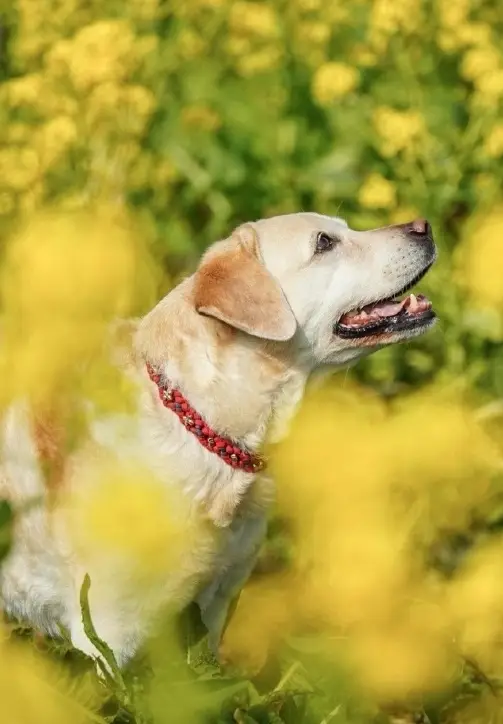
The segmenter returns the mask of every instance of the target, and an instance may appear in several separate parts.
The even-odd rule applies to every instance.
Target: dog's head
[[[291,341],[297,348],[313,358],[315,364],[344,364],[370,351],[423,333],[434,323],[435,315],[428,300],[423,295],[400,297],[421,279],[436,259],[436,250],[429,224],[421,218],[409,223],[366,231],[353,231],[342,219],[310,213],[299,213],[266,219],[240,226],[230,238],[212,246],[204,258],[195,278],[195,305],[198,312],[215,318],[252,336],[279,342]]]

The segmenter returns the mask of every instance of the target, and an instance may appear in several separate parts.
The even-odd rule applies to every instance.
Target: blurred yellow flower
[[[384,156],[391,157],[405,150],[416,150],[418,141],[424,136],[425,130],[424,118],[420,113],[411,110],[401,111],[382,105],[374,110],[373,119],[374,126],[380,140],[379,149]]]
[[[251,2],[244,0],[239,0],[231,4],[231,8],[229,21],[231,32],[238,34],[255,36],[257,38],[270,39],[277,37],[279,29],[278,24],[278,19],[272,6],[264,3],[255,2]]]
[[[151,21],[156,20],[160,12],[160,0],[129,0],[127,7],[130,15],[135,19],[142,21]]]
[[[373,173],[366,178],[358,194],[358,200],[361,205],[367,208],[373,209],[386,208],[393,208],[396,204],[396,189],[394,184],[379,174]]]
[[[490,47],[492,38],[492,30],[490,26],[485,23],[479,22],[467,22],[453,28],[453,30],[461,43],[467,46],[471,45],[475,46],[479,45],[485,47]]]
[[[79,366],[103,348],[109,325],[113,319],[132,313],[136,305],[150,298],[152,290],[152,269],[146,248],[128,225],[128,216],[112,215],[113,209],[99,207],[88,213],[38,215],[24,225],[8,245],[1,281],[4,344],[0,364],[16,371],[9,375],[9,384],[2,387],[2,394],[7,397],[21,395],[44,400],[80,379]]]
[[[359,82],[359,73],[357,69],[343,63],[335,62],[330,62],[323,65],[317,69],[314,75],[312,83],[312,91],[314,99],[322,106],[329,105],[348,94],[356,88]]]
[[[3,191],[0,194],[0,215],[7,215],[11,213],[15,208],[15,201],[13,195],[7,192]]]
[[[464,55],[461,66],[461,72],[464,78],[473,81],[477,81],[487,74],[498,69],[501,62],[501,56],[498,50],[493,45],[489,45],[482,48],[473,48],[468,50]]]
[[[500,643],[503,635],[503,570],[502,566],[503,554],[502,543],[498,542],[483,547],[472,555],[460,575],[454,582],[446,597],[448,611],[457,629],[456,634],[458,643],[463,654],[468,657],[474,657],[487,675],[500,675],[503,667],[503,650]]]
[[[37,73],[20,76],[22,77],[6,82],[3,87],[2,94],[12,107],[16,107],[25,105],[30,106],[36,106],[39,97],[44,91],[45,82],[43,76]]]
[[[66,116],[56,116],[41,127],[36,135],[36,144],[40,157],[44,169],[48,169],[56,162],[74,145],[78,138],[78,131],[73,119]]]
[[[453,654],[450,644],[456,622],[444,606],[445,588],[424,570],[424,553],[444,528],[464,529],[477,506],[486,499],[492,475],[501,466],[497,449],[476,420],[472,411],[456,395],[431,387],[389,408],[375,395],[355,385],[334,384],[308,397],[291,434],[272,460],[278,483],[278,504],[280,512],[291,521],[296,551],[294,580],[303,582],[288,613],[345,634],[344,648],[363,686],[379,696],[400,697],[443,686],[452,674]],[[272,601],[272,626],[287,626],[289,622],[278,618],[273,590],[268,597],[263,590],[264,600],[254,599],[254,617],[267,619],[268,604]],[[337,466],[327,465],[323,452],[327,440],[338,440],[344,454],[337,456]],[[417,437],[404,432],[421,431],[421,445],[417,445]],[[278,579],[274,585],[285,591],[285,580]],[[463,604],[461,614],[466,615],[468,608]]]
[[[319,10],[323,3],[323,0],[294,0],[294,3],[297,8],[303,12],[313,12]]]
[[[436,7],[439,17],[441,25],[448,28],[455,28],[465,22],[470,10],[470,4],[471,0],[459,0],[455,3],[450,0],[437,0]]]
[[[491,129],[484,143],[484,150],[489,157],[496,158],[503,156],[503,123],[500,122]]]
[[[388,0],[375,0],[372,4],[371,26],[371,32],[378,35],[383,32],[389,34],[396,30],[400,29],[405,31],[413,29],[416,25],[418,21],[421,4],[418,0],[395,0],[393,3]]]
[[[0,149],[0,176],[11,189],[18,191],[25,190],[35,182],[41,172],[41,168],[39,156],[37,152],[34,148],[26,147],[18,147],[12,146],[9,148]]]
[[[331,33],[331,28],[329,24],[316,21],[306,22],[301,22],[298,27],[297,34],[298,40],[301,42],[311,43],[317,45],[323,45],[329,40]]]
[[[466,289],[470,295],[472,303],[483,306],[494,307],[503,312],[503,207],[497,207],[490,212],[479,215],[472,219],[460,249],[458,273],[460,282]]]
[[[119,81],[125,79],[137,65],[137,57],[135,51],[135,37],[133,29],[127,21],[121,20],[101,20],[85,27],[77,33],[72,42],[71,52],[68,59],[68,67],[70,78],[77,91],[85,91],[97,84],[109,81]]]
[[[503,68],[488,72],[478,77],[475,83],[479,98],[484,103],[491,105],[496,105],[501,97],[503,97]]]
[[[74,491],[69,493],[67,502],[69,530],[80,553],[85,559],[112,557],[127,564],[127,574],[136,579],[145,576],[148,580],[157,574],[166,575],[166,571],[180,563],[180,557],[192,550],[195,542],[192,536],[195,532],[190,514],[188,499],[184,498],[175,486],[169,486],[157,480],[150,470],[142,467],[133,460],[117,460],[106,454],[96,456],[90,467],[80,470]]]
[[[237,59],[236,65],[238,71],[244,76],[251,76],[272,70],[277,67],[281,59],[281,52],[276,47],[269,47],[261,50],[249,53]]]
[[[1,631],[0,644],[0,664],[2,715],[4,721],[19,724],[69,724],[87,724],[90,720],[89,711],[100,706],[102,697],[93,678],[70,678],[67,672],[53,661],[38,654],[25,644],[6,641],[6,632]]]

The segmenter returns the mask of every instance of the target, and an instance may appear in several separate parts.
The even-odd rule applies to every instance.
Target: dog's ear
[[[204,259],[195,277],[195,306],[197,311],[204,315],[213,317],[237,329],[257,337],[273,341],[286,341],[292,338],[296,329],[296,320],[279,284],[264,266],[259,257],[258,244],[255,232],[251,225],[245,225],[236,230],[230,240],[221,247],[214,250]]]

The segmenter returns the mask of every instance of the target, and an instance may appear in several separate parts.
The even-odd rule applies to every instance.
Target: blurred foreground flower
[[[503,207],[500,206],[488,212],[478,214],[471,221],[459,253],[458,277],[461,284],[469,294],[471,302],[479,307],[493,307],[503,312]]]
[[[290,437],[275,456],[274,468],[278,483],[278,505],[280,514],[289,519],[294,531],[295,563],[290,579],[276,578],[260,588],[260,595],[248,594],[253,606],[238,615],[228,634],[245,641],[248,648],[263,647],[260,630],[274,642],[300,625],[309,624],[334,643],[332,657],[344,658],[365,690],[387,700],[430,692],[446,686],[456,667],[455,631],[460,636],[459,620],[445,603],[450,584],[431,570],[430,549],[444,531],[466,529],[475,511],[486,502],[501,461],[496,447],[476,422],[469,406],[453,394],[435,388],[415,395],[390,408],[367,391],[356,386],[328,389],[308,399]],[[462,614],[478,608],[465,596]],[[477,601],[477,577],[470,580],[470,594]]]
[[[137,583],[139,578],[154,582],[159,576],[164,581],[169,570],[179,571],[183,569],[182,560],[200,544],[205,540],[205,527],[194,512],[190,510],[188,501],[175,486],[170,487],[153,477],[152,472],[144,468],[133,460],[116,460],[107,454],[99,454],[77,472],[72,489],[67,497],[67,524],[74,543],[84,560],[99,562],[105,559],[116,560],[117,575],[122,569],[130,579]]]
[[[61,214],[53,213],[36,217],[22,227],[9,243],[1,279],[3,341],[0,365],[3,380],[7,382],[2,389],[2,402],[26,396],[38,403],[46,403],[71,391],[74,385],[82,384],[83,370],[93,358],[104,354],[111,323],[116,318],[136,313],[153,298],[154,268],[147,253],[134,234],[130,219],[108,208],[98,208],[89,213]],[[93,385],[104,387],[94,376]]]
[[[2,721],[11,724],[85,724],[102,720],[93,713],[101,702],[98,690],[91,677],[70,680],[64,671],[25,645],[16,644],[0,639],[0,696],[2,711]]]

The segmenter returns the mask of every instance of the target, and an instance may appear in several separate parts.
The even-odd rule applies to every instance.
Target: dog
[[[52,636],[66,626],[74,646],[92,657],[100,656],[84,630],[78,593],[86,572],[90,577],[89,604],[96,632],[112,649],[120,666],[126,665],[148,635],[156,612],[167,606],[176,610],[196,600],[212,646],[217,651],[231,600],[250,575],[266,530],[267,512],[274,498],[274,482],[269,478],[260,451],[265,438],[273,442],[283,438],[312,374],[348,365],[383,347],[415,337],[431,328],[436,318],[430,302],[423,295],[406,294],[426,273],[437,257],[430,224],[424,219],[373,230],[354,231],[341,218],[298,212],[239,225],[229,237],[210,246],[194,274],[183,280],[143,318],[131,322],[131,339],[127,370],[135,390],[135,409],[127,416],[104,415],[92,421],[85,441],[60,470],[60,480],[50,496],[41,461],[42,450],[58,452],[57,436],[46,426],[35,423],[27,405],[21,401],[5,411],[1,441],[0,494],[19,509],[12,549],[1,570],[1,602],[6,613]],[[86,560],[76,548],[64,514],[68,490],[87,496],[84,471],[91,473],[96,460],[104,453],[139,462],[166,486],[174,486],[206,522],[203,532],[192,540],[186,556],[176,569],[169,567],[155,586],[129,586],[127,566],[104,553]],[[23,510],[22,503],[39,495],[41,503]]]

